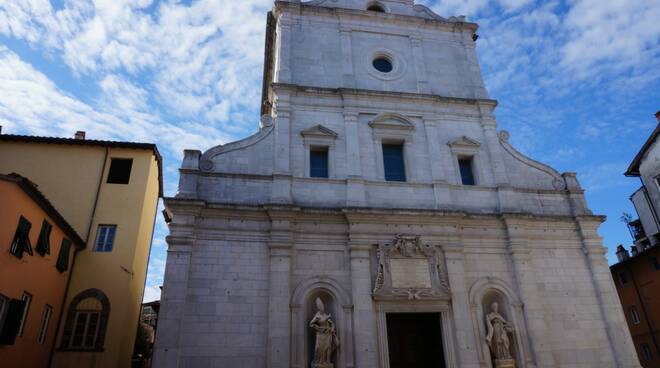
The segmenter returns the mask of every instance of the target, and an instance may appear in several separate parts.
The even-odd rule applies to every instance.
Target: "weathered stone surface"
[[[386,313],[440,313],[446,367],[479,368],[493,366],[487,342],[485,316],[493,302],[499,303],[501,315],[513,326],[511,353],[518,367],[639,367],[606,263],[604,248],[596,230],[604,218],[591,215],[574,173],[562,174],[517,152],[508,141],[509,133],[496,132],[495,101],[489,99],[481,75],[472,38],[477,26],[460,18],[443,18],[408,0],[377,1],[386,8],[386,14],[366,10],[368,0],[320,0],[309,2],[279,1],[272,10],[276,25],[272,79],[267,82],[271,116],[254,136],[204,151],[186,151],[177,197],[164,200],[172,218],[165,280],[154,362],[156,367],[311,367],[314,344],[308,324],[315,314],[314,301],[320,297],[336,325],[340,344],[331,361],[336,368],[389,367]],[[385,182],[382,143],[402,143],[406,182]],[[311,178],[309,152],[315,146],[328,147],[329,178]],[[458,158],[471,157],[476,186],[462,185]],[[370,63],[374,55],[392,58],[393,75],[375,73]],[[382,254],[396,245],[413,249],[410,253]]]

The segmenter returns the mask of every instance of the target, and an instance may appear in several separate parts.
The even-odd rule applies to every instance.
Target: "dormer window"
[[[377,3],[370,3],[367,8],[368,11],[380,12],[384,13],[385,11],[385,9],[381,4]]]

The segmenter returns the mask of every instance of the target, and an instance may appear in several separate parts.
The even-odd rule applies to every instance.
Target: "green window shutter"
[[[60,272],[64,272],[68,270],[69,258],[70,249],[71,245],[71,241],[67,239],[63,239],[61,245],[57,260],[56,267]]]
[[[19,259],[23,257],[23,252],[27,252],[29,255],[33,255],[32,248],[29,237],[29,233],[32,225],[25,217],[21,216],[17,228],[16,232],[10,247],[10,252]]]
[[[7,311],[4,323],[0,332],[0,345],[14,345],[21,323],[26,303],[25,301],[16,299],[11,299],[7,307]]]
[[[46,254],[50,254],[50,237],[52,230],[52,225],[45,220],[44,219],[42,226],[37,245],[36,250],[39,254],[43,256]]]

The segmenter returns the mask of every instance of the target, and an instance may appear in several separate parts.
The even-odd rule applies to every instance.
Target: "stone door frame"
[[[456,357],[454,330],[452,313],[449,301],[403,301],[387,301],[377,302],[377,330],[379,347],[380,366],[384,368],[390,368],[386,315],[388,313],[439,313],[441,317],[441,329],[443,344],[443,349],[446,368],[457,368]]]

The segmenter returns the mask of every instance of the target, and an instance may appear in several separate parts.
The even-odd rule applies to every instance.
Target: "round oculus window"
[[[389,73],[393,70],[393,66],[391,61],[384,57],[379,57],[375,59],[374,59],[372,64],[375,69],[383,73]]]

